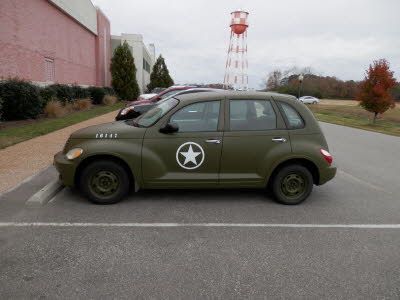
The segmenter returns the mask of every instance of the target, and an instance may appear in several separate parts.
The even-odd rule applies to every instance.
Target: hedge
[[[1,113],[3,120],[29,119],[36,119],[42,111],[43,107],[45,103],[43,99],[40,95],[40,88],[28,82],[15,79],[11,79],[0,83],[1,86],[0,91],[0,96],[3,100],[3,105]]]
[[[78,99],[91,98],[92,104],[101,104],[105,95],[116,95],[113,89],[109,87],[92,87],[84,88],[77,85],[55,84],[45,87],[40,87],[27,81],[16,79],[8,79],[10,80],[0,81],[0,99],[2,99],[2,105],[0,104],[0,119],[7,120],[32,119],[39,117],[48,101],[53,100],[57,100],[65,104],[70,103]]]
[[[103,88],[99,87],[89,87],[88,90],[89,91],[91,100],[93,104],[102,104],[103,99],[106,94],[105,90]]]

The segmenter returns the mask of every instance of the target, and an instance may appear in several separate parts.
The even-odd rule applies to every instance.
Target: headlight
[[[134,110],[134,107],[130,107],[126,108],[121,111],[121,115],[126,115],[129,111]]]
[[[73,148],[75,149],[71,149],[66,155],[66,157],[68,160],[72,160],[78,157],[83,153],[83,149],[79,148]]]

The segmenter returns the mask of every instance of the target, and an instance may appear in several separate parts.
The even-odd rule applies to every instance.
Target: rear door
[[[291,149],[289,137],[287,129],[275,103],[269,99],[231,99],[226,101],[225,110],[225,128],[221,160],[220,177],[220,187],[259,187],[265,185],[265,177],[270,171],[275,161],[291,153]]]

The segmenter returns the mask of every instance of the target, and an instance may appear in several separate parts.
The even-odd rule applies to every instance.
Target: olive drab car
[[[314,184],[321,185],[333,178],[336,172],[327,143],[317,121],[307,107],[294,97],[274,93],[225,91],[176,96],[161,102],[138,118],[89,127],[73,133],[68,140],[63,151],[56,154],[54,161],[62,182],[68,186],[77,186],[92,202],[104,204],[115,203],[127,195],[130,190],[148,189],[213,188],[269,188],[278,202],[285,204],[297,204],[305,200],[311,192]]]

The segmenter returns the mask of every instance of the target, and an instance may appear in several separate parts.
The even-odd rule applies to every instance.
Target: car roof
[[[213,88],[201,88],[195,87],[197,88],[190,88],[177,93],[177,95],[189,93],[193,91],[193,92],[198,91],[203,91],[214,92],[212,91],[218,92],[222,92],[225,90]]]
[[[287,101],[294,102],[296,99],[296,97],[289,95],[281,94],[273,92],[267,92],[245,91],[239,91],[223,90],[219,90],[221,91],[204,92],[200,94],[196,93],[177,95],[172,96],[179,100],[185,101],[196,102],[196,100],[209,100],[214,98],[215,100],[220,99],[226,98],[233,99],[271,99]]]

